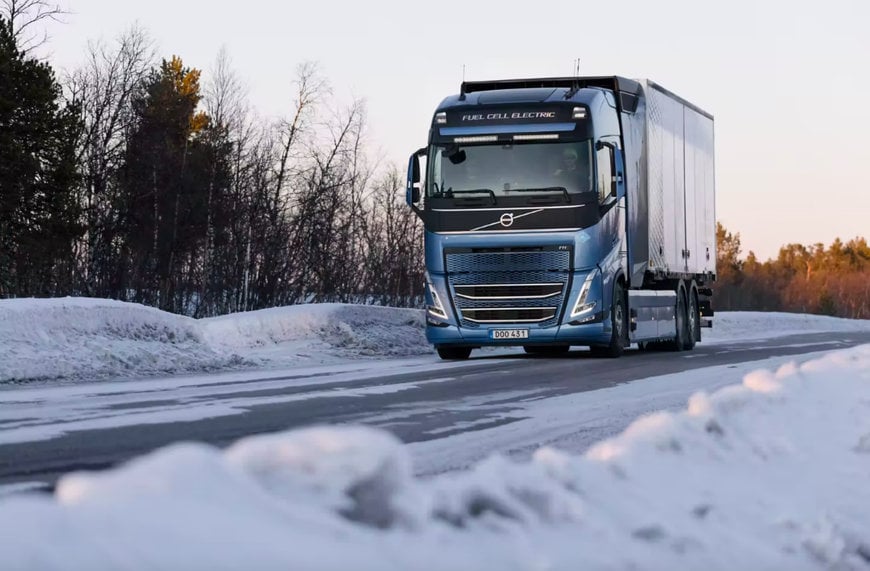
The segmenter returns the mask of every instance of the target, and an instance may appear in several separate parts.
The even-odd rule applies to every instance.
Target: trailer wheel
[[[611,329],[612,331],[610,343],[605,346],[594,346],[590,347],[593,355],[599,357],[618,358],[623,354],[626,342],[627,334],[627,313],[625,305],[625,298],[623,288],[621,284],[617,284],[614,289],[613,296],[613,301],[611,309]]]
[[[700,323],[699,308],[697,300],[697,291],[693,288],[688,291],[688,306],[686,324],[686,333],[683,345],[683,350],[692,350],[700,337]]]
[[[666,343],[666,347],[673,351],[683,351],[686,347],[688,334],[686,297],[684,288],[679,288],[677,292],[677,302],[675,318],[675,322],[676,336],[673,340]]]
[[[443,360],[464,360],[469,358],[472,350],[470,347],[462,347],[440,346],[436,348],[439,356]]]

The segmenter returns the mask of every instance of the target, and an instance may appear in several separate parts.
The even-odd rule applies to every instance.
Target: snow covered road
[[[841,332],[742,342],[721,341],[684,354],[631,352],[620,360],[593,359],[582,349],[560,358],[533,358],[507,351],[461,363],[444,363],[430,357],[279,370],[226,373],[159,379],[0,389],[0,484],[50,483],[70,470],[103,468],[181,439],[224,445],[244,436],[316,424],[363,424],[385,428],[410,444],[417,474],[432,474],[469,466],[495,450],[522,458],[543,444],[578,453],[599,439],[616,434],[637,416],[657,410],[681,408],[691,393],[735,383],[746,373],[761,366],[773,367],[796,359],[800,362],[824,351],[870,342],[870,333]]]

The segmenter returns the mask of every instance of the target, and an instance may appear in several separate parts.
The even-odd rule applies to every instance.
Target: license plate
[[[498,340],[507,339],[527,339],[529,336],[529,329],[496,329],[494,330],[490,330],[490,338]]]

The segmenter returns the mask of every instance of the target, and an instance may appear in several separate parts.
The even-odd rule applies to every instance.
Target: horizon
[[[124,2],[71,0],[63,4],[72,13],[47,28],[51,38],[42,50],[59,75],[84,63],[88,41],[111,41],[136,22],[155,40],[158,59],[179,55],[187,66],[202,70],[206,82],[220,48],[226,47],[236,73],[248,89],[250,105],[264,117],[275,118],[288,111],[295,66],[307,61],[316,61],[342,105],[357,97],[367,100],[369,143],[374,154],[402,167],[408,155],[425,141],[430,118],[440,99],[457,92],[464,73],[467,80],[573,75],[574,59],[580,58],[580,75],[620,75],[650,78],[716,117],[717,218],[732,233],[740,233],[744,258],[752,250],[760,260],[775,258],[783,245],[794,243],[810,246],[867,237],[866,213],[870,211],[870,173],[860,167],[870,157],[860,134],[870,129],[870,113],[858,105],[827,103],[838,94],[862,93],[870,89],[870,76],[853,72],[870,53],[870,41],[859,24],[870,16],[870,6],[855,0],[836,0],[814,9],[778,2],[762,6],[744,1],[699,14],[685,2],[671,0],[655,7],[633,0],[620,9],[634,14],[615,43],[602,26],[584,27],[583,22],[612,19],[617,14],[600,5],[577,9],[564,2],[548,7],[545,14],[556,14],[563,5],[566,13],[581,15],[578,38],[571,38],[571,18],[552,18],[545,26],[517,27],[510,4],[465,6],[453,0],[439,4],[436,16],[424,15],[420,30],[431,25],[434,42],[424,33],[415,33],[414,14],[387,0],[364,6],[345,6],[340,14],[326,6],[272,6],[267,2],[249,2],[245,12],[218,9],[224,4],[210,3],[208,27],[190,34],[188,24],[197,22],[204,3],[173,3],[157,0],[146,6]],[[469,22],[487,22],[485,30],[499,30],[498,35],[470,34]],[[507,33],[522,33],[524,41],[491,43]],[[447,14],[461,14],[453,26],[443,26]],[[812,78],[805,89],[795,90],[797,78]],[[817,198],[827,188],[836,199]],[[380,17],[388,11],[393,27]]]

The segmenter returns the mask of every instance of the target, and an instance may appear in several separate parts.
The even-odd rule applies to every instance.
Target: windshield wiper
[[[457,190],[453,190],[452,187],[447,189],[445,196],[449,198],[453,198],[456,194],[489,194],[491,200],[493,205],[497,204],[496,194],[492,189],[484,188],[475,189]]]
[[[570,203],[571,201],[570,195],[568,191],[565,187],[561,186],[551,186],[547,187],[542,187],[520,188],[512,189],[513,191],[520,192],[558,192],[562,194],[565,200],[565,202]]]

